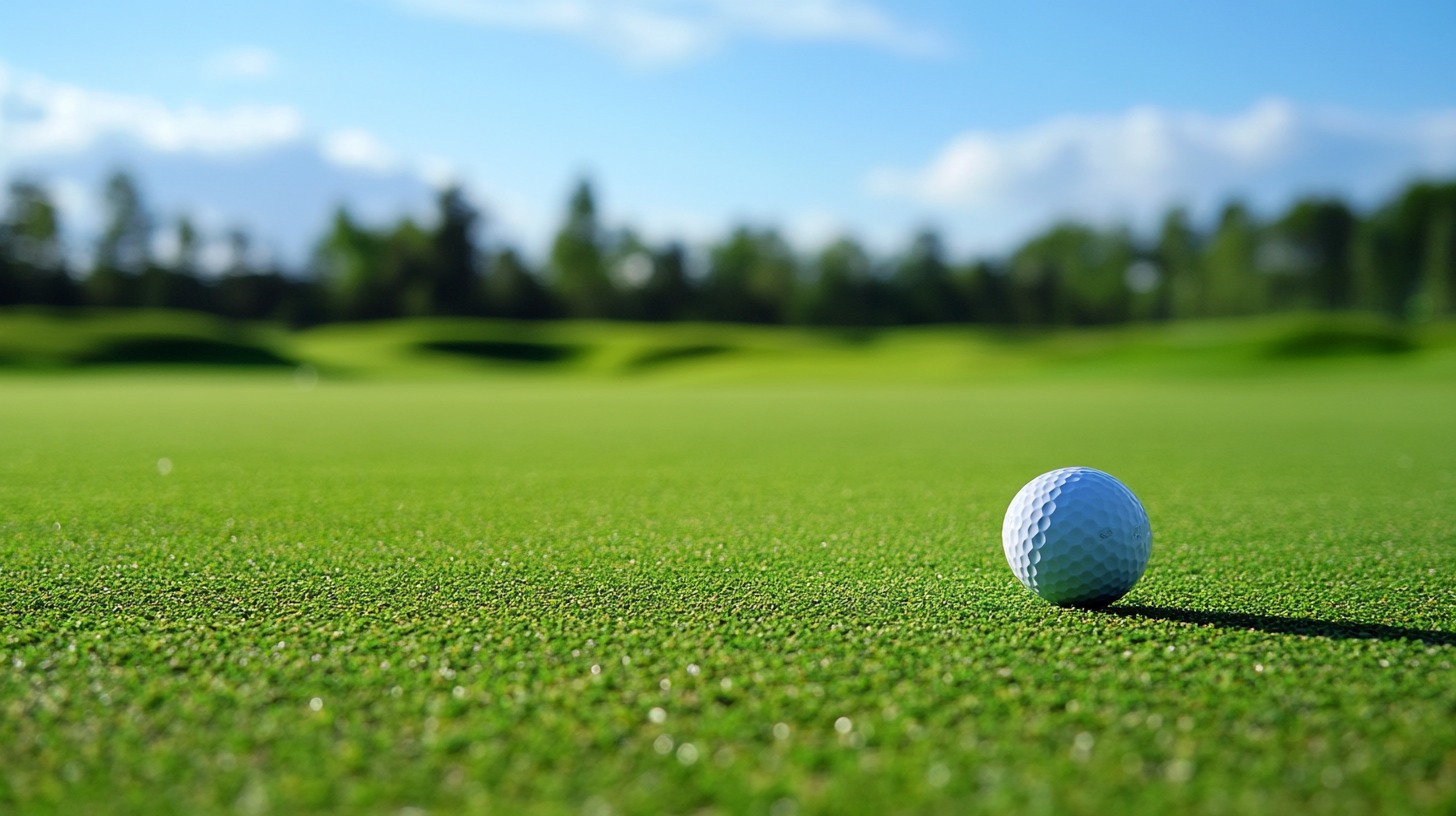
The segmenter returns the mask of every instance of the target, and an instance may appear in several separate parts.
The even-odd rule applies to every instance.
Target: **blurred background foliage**
[[[1180,207],[1167,212],[1155,234],[1141,235],[1126,227],[1068,221],[1052,224],[1003,257],[954,258],[932,228],[912,234],[902,250],[882,257],[848,234],[811,253],[800,252],[772,225],[741,224],[704,247],[646,241],[632,226],[603,224],[591,182],[582,179],[570,192],[556,237],[541,260],[494,237],[486,210],[455,187],[439,190],[433,218],[369,226],[341,206],[308,261],[290,265],[257,250],[246,231],[204,237],[188,215],[164,223],[153,215],[137,178],[119,170],[106,181],[104,229],[90,246],[69,246],[54,198],[43,183],[24,177],[11,181],[0,227],[0,306],[84,307],[188,310],[299,327],[323,323],[427,316],[716,322],[851,327],[932,324],[1067,327],[1324,310],[1368,312],[1406,323],[1448,318],[1456,311],[1456,181],[1416,181],[1370,211],[1359,211],[1336,197],[1305,197],[1268,219],[1231,200],[1212,224],[1198,224]],[[204,238],[220,238],[227,248],[226,258],[203,263]]]

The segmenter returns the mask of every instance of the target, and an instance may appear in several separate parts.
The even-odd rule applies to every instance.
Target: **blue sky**
[[[215,226],[245,224],[285,254],[297,254],[342,198],[372,218],[428,210],[428,185],[459,178],[493,216],[495,232],[539,253],[558,218],[571,181],[585,172],[594,180],[609,220],[637,225],[651,236],[708,240],[741,221],[780,224],[804,248],[849,231],[888,251],[921,224],[936,225],[961,251],[994,252],[1059,216],[1146,224],[1173,201],[1207,213],[1234,194],[1270,211],[1302,192],[1332,192],[1370,203],[1414,175],[1456,173],[1456,3],[1030,2],[1016,4],[913,0],[258,0],[250,3],[92,2],[10,4],[0,15],[0,172],[39,174],[57,187],[77,232],[96,222],[95,187],[108,167],[135,168],[161,216],[190,209]]]

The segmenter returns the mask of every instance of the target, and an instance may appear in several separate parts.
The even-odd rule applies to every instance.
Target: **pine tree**
[[[606,317],[610,315],[615,300],[613,288],[605,267],[602,231],[598,219],[594,197],[589,181],[581,180],[570,198],[565,220],[554,240],[550,255],[551,282],[556,294],[563,302],[570,315],[578,317]]]

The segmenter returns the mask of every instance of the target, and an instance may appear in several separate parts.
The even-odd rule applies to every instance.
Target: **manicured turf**
[[[717,370],[716,384],[634,377],[470,375],[409,382],[382,380],[297,377],[288,369],[231,374],[93,373],[0,377],[0,812],[74,813],[739,812],[1293,813],[1453,812],[1456,792],[1456,382],[1426,364],[1331,363],[1238,377],[1040,376],[974,385],[786,384],[777,375],[730,384],[731,354],[713,351],[671,363]],[[1103,468],[1138,492],[1153,519],[1154,555],[1146,577],[1123,602],[1102,613],[1051,609],[1015,583],[999,549],[1000,517],[1015,490],[1039,472],[1072,463]]]

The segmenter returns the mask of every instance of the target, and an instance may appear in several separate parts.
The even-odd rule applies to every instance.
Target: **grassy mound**
[[[1456,373],[1456,331],[1449,326],[1397,327],[1360,315],[1300,315],[1076,330],[1016,331],[961,327],[930,327],[848,331],[704,324],[544,323],[457,319],[425,319],[330,325],[293,334],[274,327],[239,325],[202,315],[164,312],[56,314],[0,311],[0,366],[61,368],[78,365],[288,366],[305,363],[334,377],[401,379],[564,376],[599,380],[623,377],[683,382],[822,382],[939,383],[1000,382],[1052,376],[1080,379],[1284,375],[1303,367],[1352,364],[1414,367]]]

